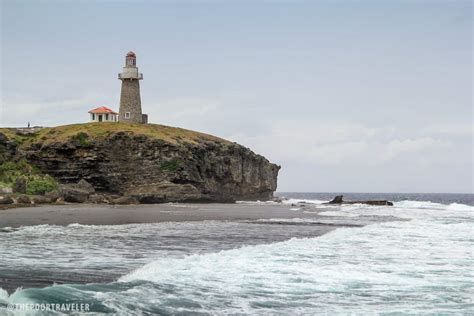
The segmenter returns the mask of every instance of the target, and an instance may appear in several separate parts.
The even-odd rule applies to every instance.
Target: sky
[[[472,1],[315,1],[43,1],[1,0],[1,86],[0,126],[51,126],[85,122],[89,120],[88,110],[102,105],[118,110],[121,83],[116,76],[122,70],[126,53],[131,50],[137,54],[137,65],[144,76],[141,85],[142,108],[151,122],[201,131],[238,142],[281,166],[278,182],[279,192],[473,192],[473,172]]]

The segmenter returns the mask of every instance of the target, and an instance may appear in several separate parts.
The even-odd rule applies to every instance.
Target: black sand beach
[[[0,227],[16,227],[46,224],[53,225],[67,225],[76,223],[87,225],[116,225],[142,223],[197,221],[214,220],[231,221],[279,218],[284,219],[299,217],[300,218],[316,218],[317,214],[312,207],[312,213],[304,213],[304,206],[297,208],[301,210],[291,210],[291,205],[276,204],[264,204],[257,206],[250,204],[164,204],[142,205],[128,205],[124,206],[114,205],[75,204],[63,205],[45,205],[36,207],[14,208],[0,211]]]

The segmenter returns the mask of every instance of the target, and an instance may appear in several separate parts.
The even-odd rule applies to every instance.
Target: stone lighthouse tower
[[[123,72],[118,75],[118,79],[122,81],[120,101],[119,116],[118,120],[121,122],[140,123],[147,123],[147,114],[142,114],[139,81],[143,79],[143,74],[138,72],[138,68],[136,66],[136,56],[134,52],[129,51],[126,56],[125,67],[123,67]]]

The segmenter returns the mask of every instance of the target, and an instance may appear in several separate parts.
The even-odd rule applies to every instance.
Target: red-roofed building
[[[91,110],[87,112],[90,114],[90,121],[93,122],[117,122],[119,113],[115,112],[109,108],[104,106],[103,106]]]

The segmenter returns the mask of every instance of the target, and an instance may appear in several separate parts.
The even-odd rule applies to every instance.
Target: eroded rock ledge
[[[131,196],[142,203],[152,203],[182,201],[226,201],[255,199],[266,200],[272,198],[277,186],[277,177],[280,167],[241,145],[208,135],[191,131],[154,124],[137,126],[123,123],[92,123],[41,129],[29,135],[18,136],[13,129],[0,129],[0,149],[4,148],[7,159],[17,159],[21,157],[64,184],[76,183],[85,179],[98,192]]]

